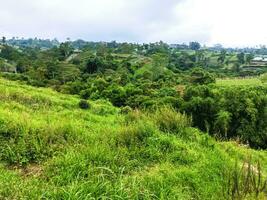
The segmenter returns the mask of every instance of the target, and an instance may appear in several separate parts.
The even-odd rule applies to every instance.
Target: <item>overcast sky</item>
[[[209,45],[220,43],[226,46],[254,46],[260,44],[267,44],[267,24],[265,21],[267,18],[267,0],[0,0],[0,35],[10,37],[15,36],[22,37],[57,38],[60,40],[64,40],[69,37],[74,40],[79,38],[92,41],[110,41],[112,40],[134,42],[152,42],[162,40],[169,43],[180,43],[192,41],[198,41],[204,44]]]

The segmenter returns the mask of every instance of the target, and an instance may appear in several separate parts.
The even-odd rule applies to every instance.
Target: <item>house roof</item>
[[[261,57],[256,57],[251,60],[253,61],[263,61],[263,58]]]
[[[82,51],[78,49],[76,49],[75,48],[74,53],[81,53]]]

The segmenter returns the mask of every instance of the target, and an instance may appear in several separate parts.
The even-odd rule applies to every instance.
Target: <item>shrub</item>
[[[125,123],[128,124],[136,123],[138,121],[144,118],[145,117],[144,113],[143,113],[139,110],[133,110],[133,111],[128,113],[125,117]]]
[[[121,110],[121,114],[127,114],[131,112],[132,110],[132,108],[128,106],[124,106],[126,107],[122,107]]]
[[[190,82],[192,82],[194,84],[199,84],[201,85],[206,84],[215,83],[215,79],[213,75],[213,74],[210,73],[200,68],[194,68],[191,72]]]
[[[91,106],[90,105],[86,100],[82,99],[81,101],[80,99],[79,106],[81,109],[90,109]]]
[[[110,100],[114,106],[116,106],[120,107],[125,105],[126,99],[126,92],[124,88],[119,85],[115,84],[111,84],[107,89],[103,91],[102,95],[106,98]]]
[[[92,92],[91,89],[84,89],[86,90],[82,90],[80,93],[81,98],[87,99],[91,96]]]

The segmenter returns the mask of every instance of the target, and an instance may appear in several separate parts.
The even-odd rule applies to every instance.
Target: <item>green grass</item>
[[[243,86],[241,85],[247,86],[245,85],[250,86],[256,86],[263,85],[263,82],[258,78],[234,78],[230,79],[218,79],[216,80],[216,84],[220,86]]]
[[[186,199],[223,199],[225,195],[225,185],[229,178],[223,175],[234,167],[236,162],[241,166],[248,157],[252,157],[254,163],[260,159],[263,169],[263,175],[266,176],[267,170],[267,152],[252,150],[233,142],[217,142],[209,136],[189,126],[191,119],[168,108],[159,109],[153,113],[146,113],[139,111],[134,111],[124,115],[119,114],[119,110],[106,101],[90,102],[90,109],[84,111],[78,107],[80,101],[77,97],[57,93],[49,89],[39,89],[14,82],[0,79],[0,199]]]

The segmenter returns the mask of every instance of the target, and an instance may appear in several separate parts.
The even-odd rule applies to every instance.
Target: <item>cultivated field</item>
[[[240,86],[245,85],[252,86],[259,85],[263,85],[263,82],[258,78],[229,78],[225,79],[217,79],[216,82],[217,85],[226,86]]]

